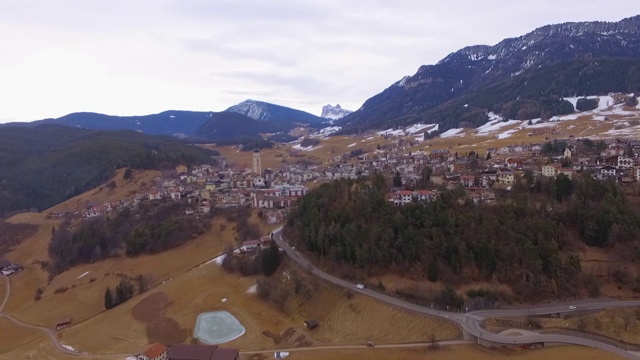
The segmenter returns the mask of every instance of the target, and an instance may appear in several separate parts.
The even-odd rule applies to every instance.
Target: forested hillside
[[[32,209],[42,210],[97,186],[110,178],[117,168],[127,166],[140,169],[167,169],[179,164],[212,163],[211,156],[218,153],[182,143],[166,138],[154,137],[131,131],[104,131],[86,130],[56,125],[42,125],[32,128],[8,127],[0,127],[0,214],[15,210]]]
[[[465,198],[463,189],[452,191],[444,190],[437,201],[430,203],[413,203],[399,208],[385,199],[385,181],[380,174],[368,180],[342,180],[323,185],[303,198],[288,220],[288,234],[300,248],[310,251],[326,262],[351,265],[370,275],[393,271],[450,285],[494,279],[511,287],[518,296],[530,300],[551,297],[579,296],[589,281],[581,271],[580,261],[574,250],[586,245],[617,250],[626,261],[640,261],[640,252],[627,250],[640,248],[640,242],[635,235],[640,228],[640,217],[638,212],[619,191],[614,183],[594,181],[588,175],[573,181],[563,176],[556,179],[534,178],[529,174],[509,192],[502,195],[497,205],[475,205]],[[640,277],[627,284],[640,292]]]
[[[190,216],[185,214],[185,208],[184,204],[173,202],[166,203],[154,202],[142,202],[138,210],[124,210],[111,217],[101,217],[83,221],[75,228],[70,228],[70,222],[66,221],[62,223],[52,237],[49,247],[49,253],[53,261],[52,265],[49,269],[51,274],[55,275],[75,265],[82,263],[89,263],[111,257],[124,255],[134,257],[143,254],[157,253],[180,245],[200,234],[210,227],[211,221],[211,215]]]

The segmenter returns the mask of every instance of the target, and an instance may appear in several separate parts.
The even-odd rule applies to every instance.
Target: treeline
[[[105,182],[115,174],[116,168],[129,167],[136,169],[170,169],[180,163],[188,165],[212,162],[211,156],[219,153],[182,143],[169,138],[149,136],[132,131],[104,131],[88,130],[56,125],[41,125],[33,128],[7,127],[0,127],[0,215],[15,210],[43,210],[97,186]]]
[[[640,229],[640,218],[613,183],[595,181],[588,175],[573,181],[562,175],[555,179],[535,178],[529,172],[494,206],[476,205],[464,197],[464,191],[443,191],[438,200],[431,203],[412,203],[398,208],[385,199],[385,180],[380,174],[364,180],[343,180],[324,184],[304,197],[288,219],[287,233],[300,246],[331,262],[353,266],[368,273],[393,269],[432,281],[440,280],[449,285],[494,279],[509,285],[521,297],[531,299],[550,296],[563,297],[577,295],[582,287],[580,259],[568,250],[575,242],[604,247],[619,244],[626,246],[640,245],[633,234]],[[640,260],[640,254],[634,253],[629,260]]]
[[[111,309],[115,307],[133,297],[134,293],[134,287],[129,281],[125,279],[118,284],[115,289],[115,294],[111,291],[110,287],[106,287],[104,298],[104,305],[107,310]]]
[[[123,278],[113,291],[108,286],[105,290],[104,299],[104,306],[107,310],[111,309],[132,298],[135,294],[135,287],[129,278]],[[135,279],[137,286],[138,294],[146,292],[149,287],[149,279],[139,274]]]
[[[49,253],[52,259],[50,270],[51,274],[55,275],[77,264],[93,262],[99,260],[124,254],[132,257],[146,253],[157,253],[180,245],[205,231],[210,227],[211,217],[202,215],[198,217],[185,215],[185,208],[183,204],[176,202],[163,203],[155,202],[141,202],[137,211],[124,210],[112,215],[83,221],[75,228],[71,228],[70,221],[65,220],[53,234],[49,247]]]

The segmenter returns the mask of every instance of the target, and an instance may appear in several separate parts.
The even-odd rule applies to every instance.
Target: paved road
[[[540,305],[530,309],[510,310],[493,310],[477,311],[466,313],[457,313],[434,309],[417,305],[367,289],[358,290],[354,284],[326,273],[319,269],[282,239],[282,226],[274,231],[274,241],[286,252],[288,256],[312,274],[334,284],[400,308],[437,317],[454,322],[466,332],[478,338],[501,344],[526,344],[544,342],[550,342],[579,345],[608,351],[629,359],[640,359],[640,356],[615,346],[591,339],[570,335],[537,334],[527,334],[520,336],[515,336],[496,334],[482,328],[481,324],[485,319],[495,317],[508,317],[566,313],[583,310],[600,310],[609,308],[632,307],[640,307],[640,301],[622,301],[604,300],[576,304],[576,309],[569,309],[569,303],[563,304]]]
[[[336,350],[365,349],[369,348],[365,345],[326,345],[328,346],[306,347],[292,348],[288,349],[268,350],[258,350],[240,351],[240,354],[248,355],[259,354],[268,354],[276,352],[286,352],[309,351]],[[416,343],[394,344],[379,344],[375,345],[374,349],[384,348],[382,349],[395,348],[410,348],[427,347],[431,345],[430,341],[427,343]],[[447,346],[471,344],[475,344],[475,341],[459,340],[453,340],[451,341],[444,341],[436,343],[440,346]]]

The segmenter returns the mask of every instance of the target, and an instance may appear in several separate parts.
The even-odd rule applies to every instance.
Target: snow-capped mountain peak
[[[270,114],[268,113],[266,104],[262,102],[250,99],[248,99],[238,104],[233,106],[225,111],[229,111],[239,113],[247,116],[255,120],[262,121],[270,121]]]
[[[321,117],[324,118],[328,119],[335,120],[339,119],[351,113],[352,113],[352,111],[344,109],[343,110],[339,104],[338,105],[337,103],[335,107],[329,104],[324,106],[323,105]]]

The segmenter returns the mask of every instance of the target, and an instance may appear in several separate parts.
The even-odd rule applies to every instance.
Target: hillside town
[[[591,141],[571,139],[537,144],[516,144],[489,149],[483,154],[472,151],[462,154],[451,149],[407,150],[416,144],[399,137],[394,143],[367,153],[362,151],[353,157],[343,155],[335,158],[325,165],[283,165],[281,169],[263,168],[260,150],[254,150],[251,169],[233,169],[228,166],[218,167],[206,164],[190,167],[179,165],[172,171],[165,171],[154,179],[154,184],[145,191],[137,193],[132,198],[88,205],[72,214],[75,218],[90,218],[104,215],[118,209],[135,208],[143,200],[156,200],[185,201],[191,205],[186,214],[209,214],[212,208],[234,208],[243,206],[260,209],[262,219],[269,224],[284,223],[288,209],[294,205],[296,200],[308,192],[310,184],[340,179],[354,179],[380,173],[391,179],[392,187],[387,199],[397,205],[403,205],[413,201],[433,201],[443,188],[464,189],[469,199],[476,203],[493,204],[497,200],[493,189],[500,188],[508,189],[527,173],[534,178],[538,176],[553,177],[563,175],[570,179],[583,172],[589,172],[593,178],[601,180],[610,179],[621,184],[629,184],[640,181],[640,141],[619,139],[608,143],[601,141],[597,148]],[[60,218],[68,214],[48,213],[47,218]]]

